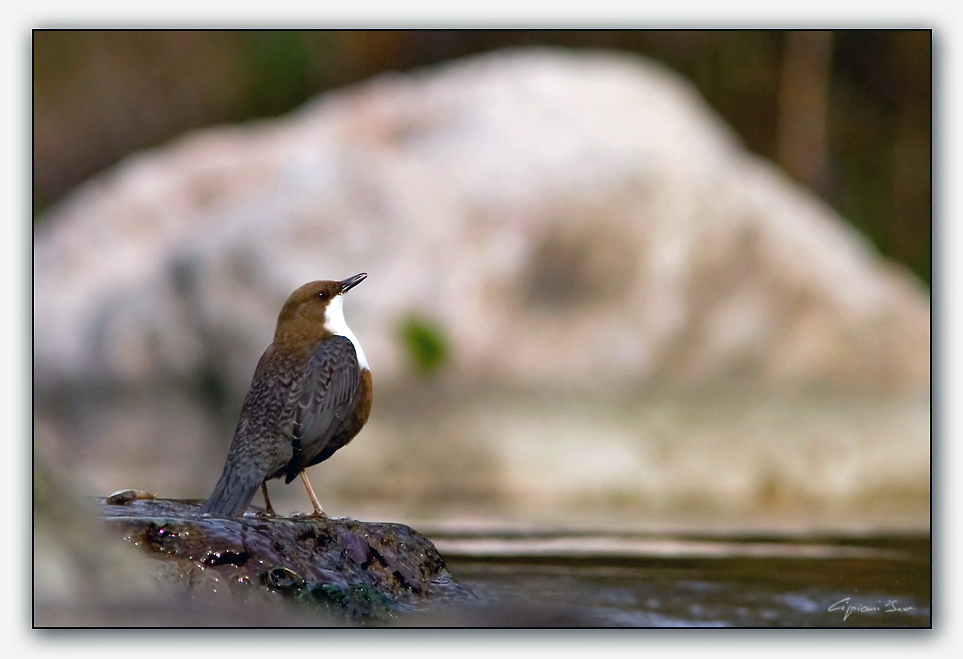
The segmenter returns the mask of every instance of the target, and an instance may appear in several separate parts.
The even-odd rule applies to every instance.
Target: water
[[[527,536],[511,537],[433,537],[453,575],[488,603],[487,612],[461,622],[486,626],[729,627],[930,627],[931,570],[929,537],[923,536],[897,536],[802,539],[758,538],[664,538],[629,536]]]

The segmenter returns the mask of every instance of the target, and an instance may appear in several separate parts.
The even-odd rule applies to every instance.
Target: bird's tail
[[[246,511],[264,479],[263,475],[252,469],[248,470],[238,469],[229,462],[225,466],[220,478],[215,487],[214,491],[201,508],[200,513],[220,517],[238,517]]]

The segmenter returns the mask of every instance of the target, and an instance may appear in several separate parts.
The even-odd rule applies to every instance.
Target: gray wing
[[[292,436],[293,456],[288,467],[286,481],[290,482],[304,468],[312,463],[313,459],[319,455],[337,433],[344,420],[351,412],[351,406],[359,386],[359,364],[354,346],[349,339],[336,335],[323,340],[310,359],[303,374],[296,404]]]

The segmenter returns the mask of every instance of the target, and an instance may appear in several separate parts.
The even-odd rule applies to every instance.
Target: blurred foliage
[[[193,127],[281,115],[322,91],[349,84],[386,70],[403,70],[503,47],[539,45],[623,50],[650,56],[686,76],[741,137],[748,148],[775,161],[822,196],[874,242],[881,252],[910,266],[929,284],[931,265],[931,32],[924,30],[850,30],[833,32],[823,39],[794,39],[794,34],[781,31],[567,30],[279,31],[50,31],[33,32],[34,110],[34,209],[35,217],[74,186],[132,152],[161,143]],[[814,143],[820,152],[796,161],[790,149]],[[816,123],[815,132],[807,133],[807,123]]]
[[[423,375],[431,375],[437,372],[447,361],[449,353],[448,343],[445,339],[443,331],[438,325],[427,319],[416,315],[409,315],[400,322],[398,333],[406,354],[414,367]]]
[[[311,63],[317,55],[311,43],[302,32],[256,32],[251,34],[247,47],[242,47],[239,54],[244,57],[244,87],[240,100],[244,107],[243,115],[250,116],[280,115],[304,101],[312,92],[311,77]]]

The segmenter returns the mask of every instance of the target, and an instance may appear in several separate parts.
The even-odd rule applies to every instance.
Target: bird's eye
[[[327,300],[329,296],[327,292],[328,291],[322,291],[317,294],[318,298],[322,300]]]

